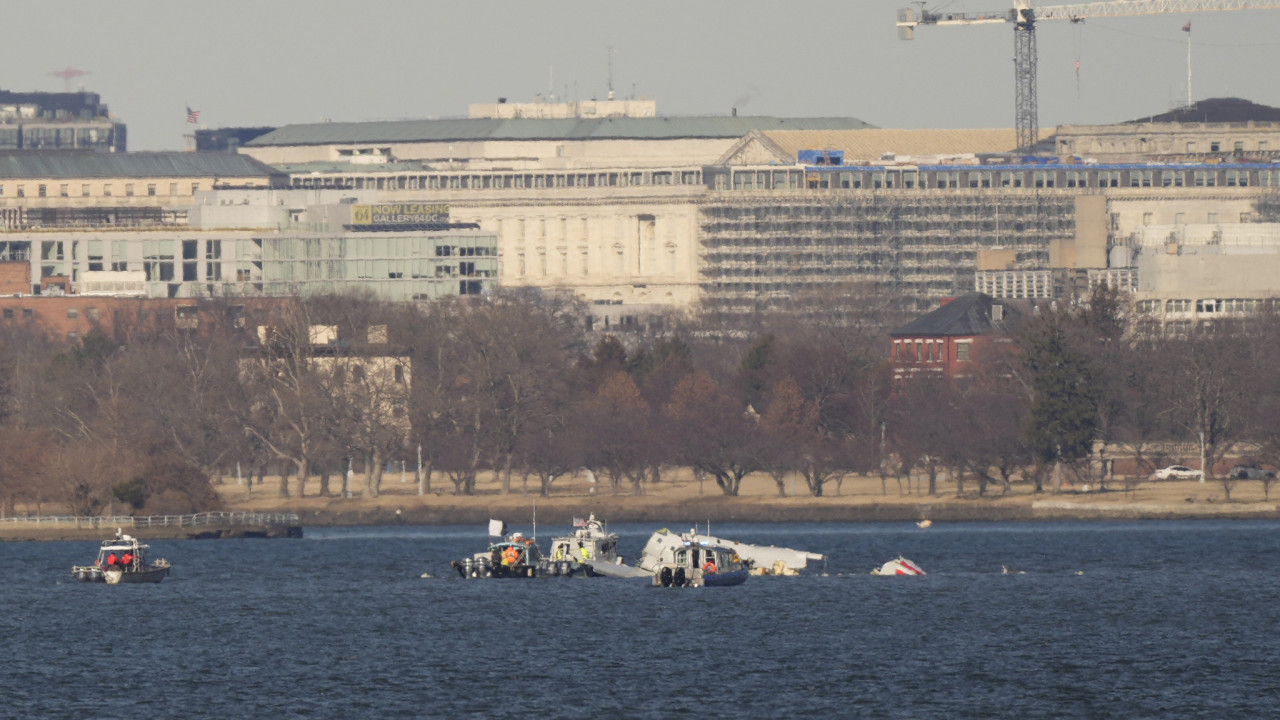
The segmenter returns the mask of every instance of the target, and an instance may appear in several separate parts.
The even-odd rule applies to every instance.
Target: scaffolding
[[[974,288],[979,250],[1000,248],[1015,251],[1014,269],[1039,270],[1048,266],[1050,242],[1071,239],[1075,233],[1074,194],[1067,190],[1004,190],[1000,192],[967,190],[921,193],[863,190],[828,193],[717,193],[700,204],[700,295],[705,308],[724,314],[749,314],[779,309],[805,296],[820,297],[822,289],[840,285],[856,285],[878,293],[904,298],[908,310],[919,312],[934,308],[940,298],[965,294]]]

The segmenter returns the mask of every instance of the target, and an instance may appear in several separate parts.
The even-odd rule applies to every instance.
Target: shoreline
[[[1280,520],[1280,505],[1264,502],[1163,503],[1157,502],[1100,502],[1095,498],[1122,493],[1096,493],[1089,501],[1078,501],[1066,495],[1053,495],[1029,502],[1006,502],[1002,499],[971,499],[941,498],[920,502],[866,502],[820,505],[713,497],[690,500],[635,503],[636,498],[622,496],[599,498],[556,498],[504,496],[505,502],[439,503],[418,507],[360,507],[299,509],[301,534],[291,534],[285,526],[246,526],[215,528],[141,528],[127,531],[143,539],[208,539],[305,537],[305,528],[392,526],[448,526],[485,525],[493,517],[513,526],[530,525],[535,508],[543,527],[569,527],[573,518],[592,514],[611,523],[647,523],[668,527],[709,523],[887,523],[916,522],[926,518],[934,522],[1007,522],[1120,521],[1188,519],[1251,519]],[[0,542],[101,540],[113,531],[105,528],[52,526],[48,523],[0,522]]]
[[[921,485],[861,476],[847,478],[821,498],[803,494],[779,495],[777,485],[766,477],[748,476],[737,496],[724,496],[712,481],[698,483],[690,473],[672,472],[659,484],[646,485],[644,495],[634,495],[574,475],[555,485],[550,496],[541,496],[515,479],[508,494],[492,476],[481,479],[474,495],[455,495],[440,486],[421,496],[413,482],[388,481],[377,496],[363,495],[358,477],[350,497],[317,496],[314,481],[307,496],[288,498],[279,497],[279,478],[270,477],[252,487],[226,479],[214,486],[226,512],[295,513],[304,535],[306,527],[483,525],[496,518],[514,527],[527,527],[535,516],[547,528],[570,527],[573,518],[591,514],[610,523],[652,523],[655,527],[734,522],[754,523],[903,522],[1036,522],[1199,519],[1251,519],[1280,520],[1280,500],[1272,500],[1260,483],[1241,481],[1232,485],[1231,500],[1226,500],[1222,483],[1190,481],[1146,481],[1126,490],[1118,478],[1104,491],[1083,484],[1035,494],[1029,486],[1015,485],[1009,494],[967,495],[957,497],[954,484],[941,483],[938,496],[920,495]],[[0,521],[0,542],[31,540],[101,540],[116,529],[110,523],[52,526],[30,522]],[[289,536],[286,526],[239,526],[158,527],[125,529],[143,539],[203,539]]]

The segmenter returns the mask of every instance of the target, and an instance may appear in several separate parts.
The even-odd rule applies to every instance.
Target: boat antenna
[[[533,502],[532,521],[533,527],[532,540],[536,541],[537,537],[536,530],[536,498]]]

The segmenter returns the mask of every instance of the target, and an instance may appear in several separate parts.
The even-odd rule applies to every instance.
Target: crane
[[[915,27],[923,25],[937,25],[941,26],[1010,23],[1014,25],[1015,110],[1017,141],[1019,150],[1029,150],[1039,139],[1038,115],[1036,90],[1037,62],[1035,27],[1039,20],[1067,20],[1074,23],[1083,22],[1087,18],[1129,16],[1163,13],[1265,9],[1280,7],[1280,1],[1262,0],[1110,0],[1075,4],[1035,7],[1033,0],[1013,0],[1013,9],[982,12],[930,12],[919,2],[919,9],[905,8],[899,11],[897,25],[901,39],[909,40],[914,38]]]

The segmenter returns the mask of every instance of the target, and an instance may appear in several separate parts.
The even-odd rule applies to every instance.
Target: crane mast
[[[976,25],[1006,23],[1014,25],[1015,121],[1018,150],[1028,150],[1039,140],[1037,89],[1037,57],[1035,26],[1038,20],[1065,20],[1082,23],[1087,18],[1128,16],[1167,13],[1268,9],[1280,7],[1280,1],[1272,0],[1116,0],[1036,7],[1032,0],[1014,0],[1012,9],[981,12],[930,12],[921,2],[919,8],[905,8],[899,11],[897,25],[901,39],[913,40],[916,27],[923,25]]]

